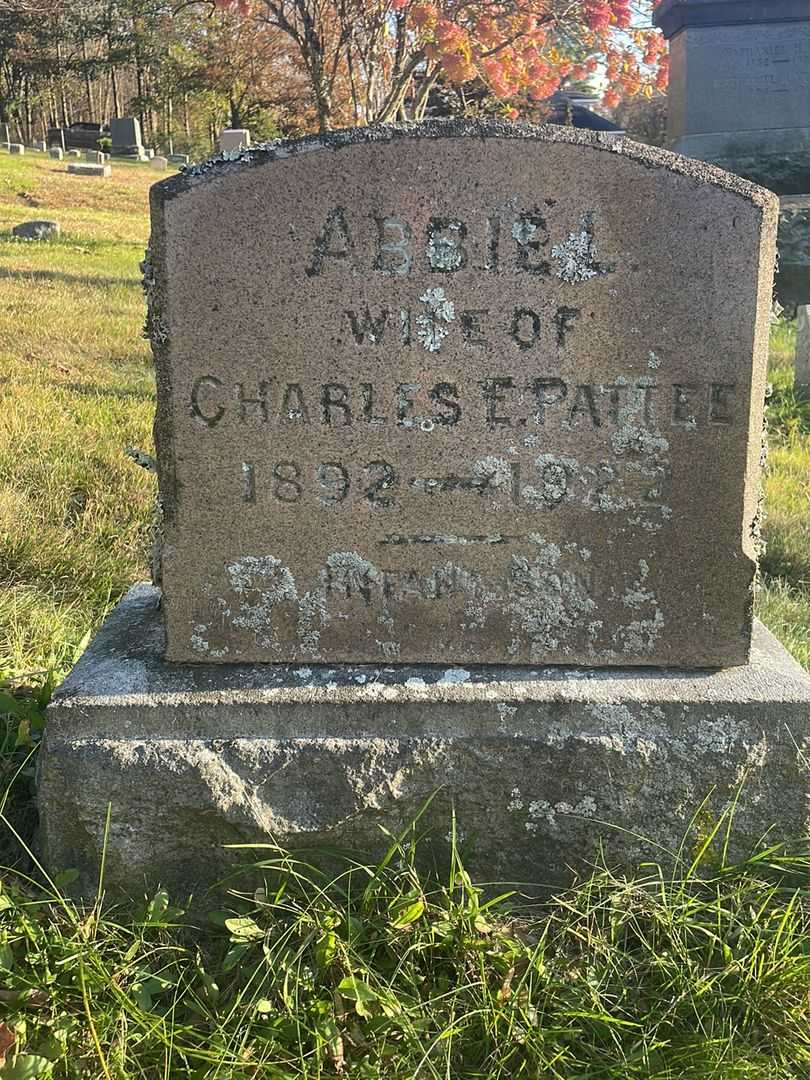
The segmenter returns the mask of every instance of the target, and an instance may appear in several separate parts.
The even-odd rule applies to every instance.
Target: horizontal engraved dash
[[[513,536],[501,534],[481,535],[441,535],[435,534],[406,536],[399,534],[388,534],[382,539],[378,541],[378,546],[430,545],[428,544],[443,545],[504,544],[524,540],[525,536]]]

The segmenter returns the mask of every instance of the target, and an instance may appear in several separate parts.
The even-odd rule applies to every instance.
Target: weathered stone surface
[[[66,151],[66,157],[77,158],[81,157],[81,151],[75,148],[71,148]]]
[[[168,164],[168,160],[165,156],[157,155],[150,160],[150,167],[157,171],[165,171]]]
[[[90,163],[95,164],[103,164],[107,159],[107,155],[102,151],[91,149],[85,149],[85,160]]]
[[[12,229],[13,235],[23,239],[39,240],[54,237],[60,235],[60,226],[58,222],[49,220],[36,220],[19,224]]]
[[[718,672],[397,666],[176,665],[164,662],[158,590],[138,585],[114,612],[50,705],[38,784],[45,861],[50,869],[79,868],[79,889],[90,893],[96,884],[108,803],[112,804],[105,883],[132,892],[161,883],[179,891],[214,882],[237,853],[223,851],[222,844],[275,840],[292,846],[331,843],[384,849],[380,825],[397,832],[440,787],[428,816],[440,838],[447,833],[452,799],[473,873],[493,879],[556,885],[597,857],[601,843],[610,862],[625,866],[646,857],[668,860],[704,796],[710,796],[700,824],[727,806],[742,782],[731,855],[744,854],[757,840],[805,835],[810,824],[810,679],[759,624],[750,665]]]
[[[168,154],[168,161],[174,164],[184,165],[188,165],[190,160],[189,155],[176,153],[176,154]]]
[[[744,662],[748,653],[762,411],[777,200],[743,181],[651,148],[564,129],[453,122],[362,131],[250,150],[240,158],[207,162],[152,188],[153,234],[146,278],[158,379],[157,445],[164,524],[162,579],[170,659],[178,661],[430,661],[709,666]]]
[[[53,159],[58,160],[62,160],[64,157],[64,152],[61,148],[57,147],[51,147],[49,150],[49,156]]]
[[[25,148],[23,144],[17,144],[11,143],[8,145],[8,149],[11,154],[24,155],[25,151]]]
[[[810,11],[804,0],[664,0],[653,16],[670,41],[671,72],[668,93],[668,130],[670,143],[677,152],[721,165],[783,194],[805,192],[810,163]]]
[[[89,163],[69,163],[67,167],[68,173],[84,176],[101,177],[109,177],[112,173],[112,167],[108,164],[93,164]]]
[[[250,135],[248,129],[225,129],[220,134],[218,142],[220,151],[225,152],[238,150],[250,146]]]

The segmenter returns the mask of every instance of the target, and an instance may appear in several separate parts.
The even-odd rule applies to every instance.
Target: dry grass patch
[[[143,214],[147,204],[149,187],[164,176],[170,175],[169,170],[164,174],[157,173],[148,163],[137,163],[118,160],[111,161],[113,175],[109,178],[85,177],[69,174],[67,170],[68,159],[57,161],[44,154],[29,151],[21,157],[3,155],[0,170],[0,203],[10,208],[29,210],[47,209],[51,213],[62,210],[72,211],[86,209],[114,214]],[[4,222],[0,216],[0,228]]]

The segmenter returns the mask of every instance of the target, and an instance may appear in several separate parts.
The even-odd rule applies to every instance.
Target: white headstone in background
[[[248,129],[225,129],[220,133],[219,140],[219,148],[222,152],[235,150],[250,147],[250,134]]]

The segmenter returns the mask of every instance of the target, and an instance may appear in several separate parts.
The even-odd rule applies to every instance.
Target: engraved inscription
[[[301,425],[337,428],[370,425],[431,432],[441,427],[478,426],[492,431],[550,426],[563,432],[581,429],[617,428],[626,422],[628,410],[639,415],[647,427],[663,423],[691,428],[739,422],[736,383],[721,382],[665,383],[648,378],[620,378],[609,384],[571,382],[552,374],[495,375],[468,385],[454,381],[350,384],[341,383],[279,382],[272,378],[228,384],[208,374],[194,379],[189,392],[189,414],[206,428],[266,425],[277,427]]]
[[[462,140],[394,138],[363,148],[369,167],[359,175],[348,152],[264,157],[184,191],[168,210],[172,223],[198,197],[223,208],[229,177],[269,212],[252,230],[239,225],[230,248],[216,212],[209,213],[211,232],[184,227],[171,258],[186,279],[170,300],[171,401],[159,420],[174,462],[164,473],[164,575],[170,659],[233,662],[427,662],[614,665],[740,661],[739,624],[750,586],[746,490],[733,479],[758,416],[745,363],[752,323],[742,310],[744,267],[755,262],[756,221],[739,192],[720,192],[707,212],[695,194],[719,186],[622,151],[581,143],[567,135],[534,156],[528,135],[485,146],[486,172],[462,183]],[[711,77],[771,79],[803,57],[774,49],[744,61],[723,60]],[[197,280],[217,281],[220,308],[187,317]],[[182,566],[182,535],[193,536],[193,556]],[[443,174],[437,148],[455,162]]]

